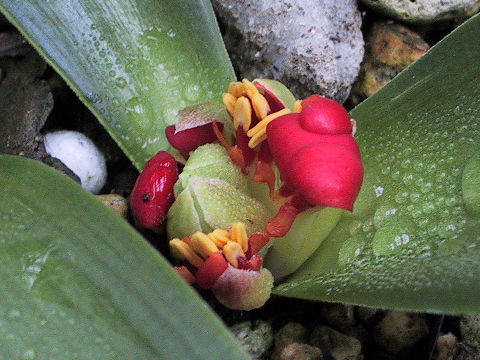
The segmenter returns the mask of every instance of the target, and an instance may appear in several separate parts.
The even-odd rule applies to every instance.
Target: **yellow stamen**
[[[251,123],[252,110],[251,107],[250,102],[247,98],[242,96],[243,97],[238,98],[235,104],[233,116],[233,120],[235,129],[242,124],[244,131],[248,131]]]
[[[229,85],[228,89],[228,93],[232,94],[233,96],[237,98],[242,96],[246,94],[245,88],[242,82],[231,82]]]
[[[219,250],[213,241],[205,234],[201,232],[197,231],[191,237],[191,247],[201,256],[206,259],[211,255]]]
[[[229,93],[224,93],[222,96],[222,100],[226,108],[230,115],[231,116],[233,117],[235,104],[236,100],[236,97]]]
[[[216,245],[219,248],[223,248],[223,247],[227,242],[231,240],[230,234],[227,230],[219,229],[215,229],[215,230],[207,235]]]
[[[256,88],[254,84],[247,79],[243,79],[242,81],[246,95],[247,95],[252,101],[255,96],[255,95],[259,93],[258,89]]]
[[[244,223],[241,222],[237,222],[232,225],[231,232],[231,237],[232,241],[236,242],[240,245],[243,252],[246,252],[248,249],[248,237]]]
[[[296,113],[300,113],[302,109],[302,100],[296,100],[294,104],[294,112]]]
[[[173,256],[181,260],[185,260],[192,264],[192,265],[196,267],[200,267],[203,263],[203,259],[198,256],[188,244],[181,240],[177,238],[170,240],[169,244]]]
[[[245,255],[241,247],[237,242],[229,241],[223,248],[223,253],[225,257],[230,264],[235,267],[238,267],[238,262],[237,257],[244,257]]]
[[[286,114],[291,113],[289,109],[286,108],[271,114],[267,116],[256,125],[247,132],[247,136],[251,137],[255,135],[257,133],[262,130],[266,130],[267,125],[272,121],[277,118]]]
[[[252,149],[253,149],[267,139],[266,130],[263,130],[263,131],[256,133],[249,141],[248,146]]]
[[[252,101],[252,106],[258,118],[261,119],[265,118],[271,110],[269,105],[265,97],[261,94],[257,92],[253,97],[251,101]]]

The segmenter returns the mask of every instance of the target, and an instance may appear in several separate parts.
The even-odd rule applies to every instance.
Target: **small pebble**
[[[334,329],[342,330],[355,324],[354,307],[351,305],[347,305],[336,303],[325,303],[320,311],[319,316],[321,322],[333,327]]]
[[[329,327],[322,325],[315,328],[311,334],[309,343],[322,349],[328,350],[331,356],[336,360],[358,360],[363,359],[363,355],[361,353],[361,344],[359,340],[353,337],[347,336]]]
[[[249,321],[244,322],[233,325],[230,329],[233,334],[237,339],[246,352],[247,352],[251,355],[253,359],[260,359],[265,352],[273,345],[273,330],[271,324],[265,321],[258,320],[253,322]]]
[[[424,317],[418,314],[396,311],[388,311],[380,322],[376,326],[373,334],[375,343],[380,347],[389,353],[396,354],[403,350],[411,347],[428,334],[429,328],[427,322]]]
[[[91,140],[81,133],[73,131],[61,131],[50,132],[44,136],[45,149],[48,154],[60,160],[79,177],[83,188],[94,194],[98,194],[105,184],[107,177],[106,163],[103,155]]]
[[[459,347],[457,337],[451,333],[443,335],[438,338],[436,344],[435,354],[432,360],[454,360],[457,355],[459,351]]]
[[[128,202],[125,198],[120,195],[114,194],[107,194],[103,195],[96,195],[97,199],[98,199],[103,203],[110,208],[116,213],[122,217],[127,219],[128,209]]]
[[[358,306],[356,309],[358,319],[362,322],[367,324],[371,322],[375,316],[379,311],[379,309],[375,308],[368,307],[362,306]]]
[[[364,4],[385,15],[396,18],[403,21],[422,24],[431,23],[448,20],[460,19],[464,19],[476,13],[480,8],[480,0],[361,0]]]
[[[462,337],[462,342],[469,344],[480,350],[480,314],[476,314],[478,315],[465,316],[461,318],[460,325],[460,329]]]
[[[279,360],[322,360],[323,358],[321,349],[317,347],[306,344],[300,343],[292,343],[283,349],[279,358]]]
[[[290,322],[292,323],[288,323],[279,329],[275,336],[275,345],[272,357],[271,356],[272,360],[277,360],[281,358],[282,351],[289,345],[295,343],[301,343],[306,341],[307,333],[307,329],[299,323]]]
[[[362,63],[359,76],[353,87],[350,101],[355,105],[372,95],[383,87],[405,68],[425,54],[429,50],[429,45],[416,33],[402,25],[391,22],[379,21],[374,23],[367,37],[365,58],[363,63]]]

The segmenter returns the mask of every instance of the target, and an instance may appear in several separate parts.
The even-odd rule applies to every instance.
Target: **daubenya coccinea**
[[[232,83],[222,98],[232,124],[224,123],[224,119],[199,119],[199,126],[191,126],[183,132],[166,128],[167,136],[186,159],[197,150],[204,153],[211,151],[217,152],[216,159],[229,158],[229,166],[211,161],[201,165],[196,155],[186,161],[187,174],[181,176],[176,192],[177,198],[169,214],[169,232],[172,255],[184,264],[176,269],[188,281],[211,290],[222,303],[233,309],[248,310],[262,306],[269,297],[273,282],[272,274],[263,267],[263,258],[271,238],[285,238],[298,215],[316,209],[340,209],[351,211],[362,184],[364,172],[359,149],[354,137],[354,123],[344,108],[336,102],[318,95],[313,95],[304,100],[296,100],[284,85],[272,80],[261,79],[251,82],[247,80]],[[230,223],[220,221],[213,226],[211,212],[203,208],[203,201],[219,217],[225,216]],[[340,216],[338,210],[333,217],[329,214],[327,228],[332,228]],[[223,150],[217,145],[201,146],[216,141],[222,146]],[[246,189],[239,176],[245,177],[248,184]],[[183,225],[180,221],[189,221],[194,224]],[[231,166],[239,168],[236,172],[231,170]],[[249,222],[257,221],[253,228]],[[295,258],[295,248],[291,254]]]

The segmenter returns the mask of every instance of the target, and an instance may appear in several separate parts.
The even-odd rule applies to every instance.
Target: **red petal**
[[[315,142],[316,140],[314,136],[302,129],[298,122],[299,114],[297,113],[292,113],[277,118],[267,125],[267,134],[268,142],[272,156],[281,173],[283,181],[290,185],[289,179],[286,178],[286,173],[293,155],[304,146]]]
[[[195,276],[190,272],[186,266],[175,266],[174,269],[188,284],[192,284],[196,282]]]
[[[240,125],[237,129],[236,134],[236,141],[235,143],[241,151],[243,155],[244,161],[244,165],[245,169],[242,169],[246,171],[246,167],[247,167],[251,164],[255,157],[256,153],[255,151],[248,146],[248,143],[250,139],[243,130],[243,129]]]
[[[161,226],[165,219],[168,211],[174,200],[173,187],[178,178],[178,173],[175,160],[169,155],[172,158],[168,161],[157,161],[154,157],[137,179],[137,180],[130,196],[130,206],[131,212],[138,226],[158,232],[161,230]],[[164,153],[160,155],[164,158]]]
[[[258,152],[258,160],[269,164],[271,163],[273,159],[270,150],[268,142],[268,139],[263,142],[262,143]]]
[[[291,164],[289,177],[293,183],[296,190],[305,197],[306,200],[313,205],[319,205],[340,208],[351,211],[353,208],[353,204],[360,190],[362,183],[364,170],[361,162],[357,155],[345,147],[340,145],[325,143],[320,143],[307,146],[299,151],[294,157]]]
[[[228,264],[226,260],[221,252],[216,252],[209,257],[198,269],[195,275],[198,285],[203,288],[208,289],[212,288],[216,281],[224,272],[227,268]]]
[[[254,178],[253,176],[253,181],[260,183],[265,183],[268,185],[270,193],[270,197],[273,197],[275,185],[275,174],[273,170],[271,165],[267,163],[261,161],[257,161],[257,165],[255,171]]]
[[[349,115],[342,105],[334,101],[318,95],[313,95],[303,101],[299,120],[302,127],[307,131],[322,134],[352,134],[352,127]]]
[[[285,236],[290,229],[296,217],[300,211],[296,207],[289,203],[285,203],[287,204],[282,205],[278,212],[276,216],[267,223],[265,228],[268,236],[273,237],[281,237]]]
[[[238,260],[238,269],[246,270],[259,271],[261,268],[263,264],[263,257],[260,255],[255,255],[249,259],[245,257],[239,257]]]
[[[271,109],[271,113],[273,113],[281,110],[285,108],[285,107],[283,103],[274,93],[270,91],[266,88],[258,83],[254,83],[257,88],[257,89],[261,90],[269,105]]]
[[[250,236],[248,240],[248,248],[246,256],[247,259],[249,259],[260,251],[268,242],[270,240],[268,236],[265,232],[255,232],[250,235]]]
[[[196,127],[185,130],[175,133],[175,125],[168,126],[165,130],[166,136],[170,144],[176,149],[180,151],[185,152],[193,151],[200,146],[215,141],[217,138],[214,132],[212,127],[212,123],[208,123],[201,126]],[[221,132],[223,128],[223,123],[219,123],[218,126]]]

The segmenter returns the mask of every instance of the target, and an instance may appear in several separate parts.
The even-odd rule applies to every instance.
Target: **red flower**
[[[302,112],[284,115],[272,121],[267,127],[268,142],[273,158],[279,169],[286,185],[305,198],[310,204],[340,208],[351,211],[362,184],[364,171],[358,146],[352,134],[352,125],[347,112],[341,105],[332,100],[327,99],[318,95],[313,95],[302,102]]]

